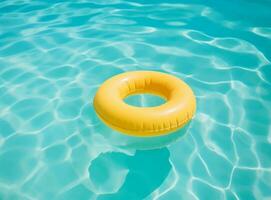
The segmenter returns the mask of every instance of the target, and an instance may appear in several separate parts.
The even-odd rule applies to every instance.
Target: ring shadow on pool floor
[[[110,189],[114,188],[115,192],[108,194],[102,194],[96,199],[101,200],[128,199],[133,200],[138,199],[142,199],[151,194],[154,190],[160,186],[168,175],[171,169],[171,166],[169,160],[169,152],[167,148],[163,148],[161,149],[140,151],[136,151],[135,156],[130,156],[122,153],[114,152],[106,153],[102,154],[93,160],[89,168],[89,176],[93,185],[95,185],[96,189],[100,191]],[[115,188],[113,187],[118,187],[119,184],[119,188]]]

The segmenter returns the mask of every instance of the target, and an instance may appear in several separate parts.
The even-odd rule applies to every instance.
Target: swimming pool
[[[51,1],[7,0],[1,2],[0,9],[0,199],[65,199],[132,200],[147,199],[171,200],[188,199],[271,199],[271,128],[270,124],[271,108],[271,27],[270,0],[208,1],[142,1],[104,0],[82,1]],[[134,70],[157,70],[177,76],[187,82],[196,94],[197,102],[197,111],[185,134],[176,141],[160,148],[147,149],[148,143],[141,140],[127,148],[127,141],[132,139],[124,140],[120,134],[114,132],[98,120],[92,105],[94,95],[99,86],[108,78],[119,73]],[[145,105],[145,98],[138,98],[139,103]],[[145,148],[139,147],[142,141]]]

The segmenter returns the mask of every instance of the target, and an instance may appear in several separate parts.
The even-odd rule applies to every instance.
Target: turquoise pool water
[[[233,199],[271,199],[271,19],[271,2],[267,0],[209,1],[184,0],[176,1],[125,1],[121,0],[65,1],[51,1],[7,0],[0,3],[0,199],[13,200],[84,199],[111,200],[128,200]],[[96,90],[106,79],[116,74],[133,70],[157,70],[174,75],[186,81],[196,93],[198,107],[196,115],[185,131],[177,141],[169,140],[162,144],[156,144],[161,140],[148,139],[144,140],[126,137],[109,129],[98,120],[93,110],[92,101]],[[141,97],[130,101],[145,105],[146,99]]]

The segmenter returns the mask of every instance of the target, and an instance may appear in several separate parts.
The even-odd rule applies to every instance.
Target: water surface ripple
[[[269,0],[206,1],[192,0],[148,1],[100,0],[58,1],[2,0],[0,6],[0,199],[40,200],[57,199],[137,200],[224,199],[271,199],[271,66],[271,4]],[[99,121],[94,113],[92,101],[97,88],[108,78],[116,74],[131,70],[156,70],[172,74],[186,81],[193,89],[196,95],[198,104],[196,116],[190,125],[185,136],[167,146],[159,149],[147,150],[124,148],[125,144],[115,145],[119,141],[117,135]]]

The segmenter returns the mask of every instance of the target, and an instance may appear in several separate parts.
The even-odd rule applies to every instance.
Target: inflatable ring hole
[[[127,96],[124,100],[125,103],[132,106],[139,107],[154,107],[159,106],[165,103],[166,101],[167,100],[158,95],[156,95],[147,93],[145,94],[134,94]]]

